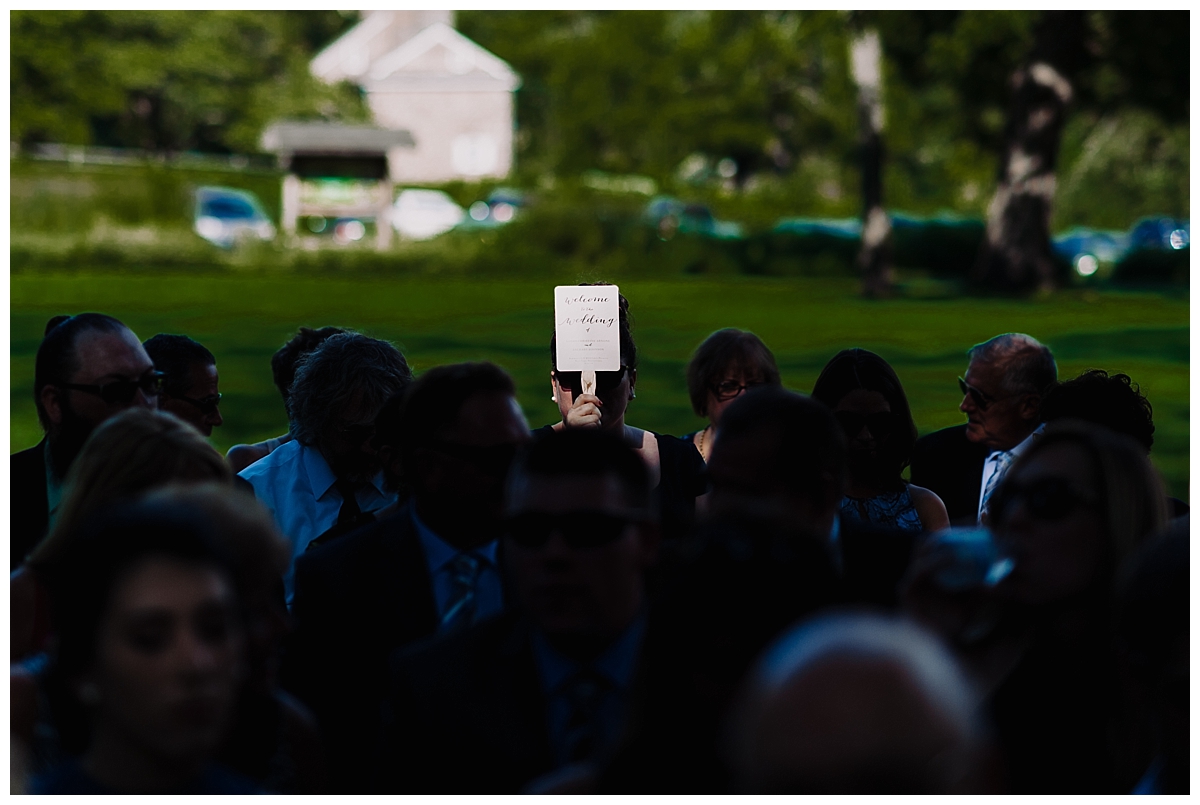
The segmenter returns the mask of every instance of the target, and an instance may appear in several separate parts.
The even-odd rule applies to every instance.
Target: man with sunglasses
[[[116,318],[98,313],[84,313],[74,316],[55,316],[48,323],[35,360],[34,398],[40,423],[46,435],[38,445],[12,455],[10,463],[10,567],[15,568],[51,525],[62,496],[62,484],[71,465],[93,429],[110,417],[132,406],[157,407],[162,378],[134,333]]]
[[[437,645],[393,659],[388,757],[400,791],[415,793],[519,793],[541,776],[567,769],[581,770],[610,756],[620,741],[634,701],[644,647],[654,629],[647,614],[645,572],[656,556],[659,537],[646,466],[633,450],[608,433],[576,430],[549,434],[531,445],[514,467],[508,486],[504,562],[518,611]]]
[[[953,526],[978,522],[1010,463],[1025,449],[1040,423],[1039,408],[1043,396],[1057,380],[1057,366],[1050,350],[1029,335],[1007,332],[970,348],[967,373],[957,381],[963,398],[958,409],[968,416],[968,423],[930,433],[917,441],[911,459],[911,483],[933,490],[943,501]]]
[[[221,397],[218,387],[218,375],[215,358],[207,348],[185,335],[158,334],[144,342],[143,346],[158,370],[165,375],[163,389],[159,403],[160,409],[167,411],[192,425],[206,436],[211,436],[213,428],[224,423],[218,407]]]
[[[433,367],[413,383],[397,407],[392,400],[384,407],[395,419],[379,423],[376,448],[411,495],[405,503],[373,523],[305,553],[296,562],[296,589],[292,610],[297,629],[284,661],[283,684],[311,707],[317,717],[329,755],[330,781],[338,792],[373,791],[371,762],[390,651],[417,641],[455,634],[501,613],[505,605],[498,554],[507,470],[520,445],[529,440],[529,427],[516,400],[513,379],[495,364],[482,362]]]

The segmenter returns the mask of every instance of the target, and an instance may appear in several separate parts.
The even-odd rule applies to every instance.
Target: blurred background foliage
[[[510,63],[524,79],[517,96],[517,182],[531,188],[592,170],[651,177],[661,188],[708,202],[716,212],[756,227],[784,215],[849,216],[858,215],[857,122],[847,54],[852,16],[833,11],[468,11],[457,12],[457,28]],[[350,84],[328,87],[310,77],[308,61],[357,20],[357,11],[217,11],[13,11],[10,16],[11,138],[18,143],[57,142],[169,150],[254,153],[261,130],[277,117],[368,120],[358,89]],[[858,22],[878,29],[883,43],[886,117],[885,204],[919,215],[945,210],[981,218],[993,190],[1013,71],[1027,55],[1039,11],[857,11]],[[1075,78],[1075,97],[1062,147],[1054,229],[1078,225],[1123,228],[1142,215],[1188,216],[1189,12],[1098,11],[1088,13],[1084,63]]]

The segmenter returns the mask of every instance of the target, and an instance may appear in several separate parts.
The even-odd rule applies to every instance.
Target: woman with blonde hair
[[[1168,512],[1161,479],[1139,444],[1100,425],[1065,419],[1052,422],[1010,468],[991,506],[996,544],[1011,569],[1002,579],[972,590],[938,592],[938,574],[946,569],[931,560],[914,567],[905,597],[909,609],[958,644],[960,656],[985,695],[1007,777],[1004,790],[1009,793],[1128,793],[1145,767],[1123,761],[1124,714],[1120,711],[1121,685],[1115,648],[1115,593],[1118,567],[1137,547],[1163,529]],[[990,607],[998,616],[986,635],[962,629]]]
[[[232,486],[234,476],[226,461],[196,429],[169,413],[134,407],[105,421],[91,434],[73,464],[64,482],[62,502],[55,515],[49,532],[10,578],[10,597],[12,608],[11,659],[15,661],[41,650],[49,633],[48,609],[43,587],[55,563],[61,559],[79,528],[100,509],[114,502],[172,482],[217,482]]]

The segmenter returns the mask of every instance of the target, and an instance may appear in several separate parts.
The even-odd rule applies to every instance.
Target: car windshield
[[[249,203],[236,197],[219,197],[204,200],[201,204],[201,215],[223,219],[244,219],[256,217],[255,211]]]

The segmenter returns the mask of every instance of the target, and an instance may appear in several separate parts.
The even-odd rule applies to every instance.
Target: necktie
[[[339,478],[335,482],[335,486],[343,498],[343,502],[338,515],[337,521],[338,525],[357,520],[361,514],[361,510],[356,499],[356,490],[362,487],[361,483]]]
[[[981,503],[979,520],[982,524],[989,515],[989,507],[990,501],[1003,479],[1009,466],[1013,460],[1012,452],[1003,451],[995,454],[995,468],[985,487]]]
[[[586,669],[576,674],[566,685],[565,692],[570,708],[563,738],[565,762],[570,763],[580,762],[590,759],[600,747],[603,737],[602,726],[600,722],[601,706],[609,684],[606,678],[592,670]]]
[[[453,559],[450,566],[452,589],[447,608],[441,622],[441,632],[446,633],[454,633],[462,630],[471,624],[476,610],[477,598],[476,586],[481,568],[481,560],[470,553],[459,553]]]

